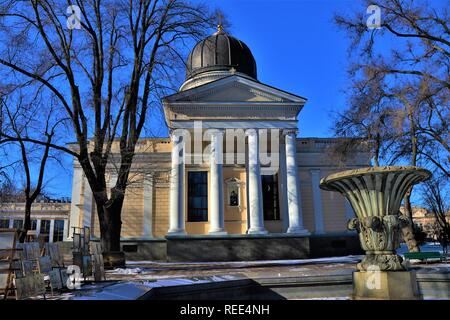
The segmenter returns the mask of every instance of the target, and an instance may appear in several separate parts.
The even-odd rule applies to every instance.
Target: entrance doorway
[[[263,204],[264,220],[280,220],[279,200],[278,183],[278,175],[261,175],[262,183],[262,192]]]

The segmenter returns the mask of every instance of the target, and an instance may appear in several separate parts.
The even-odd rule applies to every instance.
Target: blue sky
[[[257,63],[259,81],[307,98],[308,102],[299,116],[300,137],[324,137],[331,136],[331,114],[345,107],[345,89],[348,84],[346,72],[348,56],[347,49],[349,42],[345,34],[334,25],[333,18],[334,12],[359,9],[366,11],[365,7],[355,1],[343,0],[334,1],[316,0],[275,1],[263,0],[220,0],[207,2],[220,8],[225,12],[232,25],[228,32],[246,43],[252,51]],[[64,160],[65,168],[54,166],[47,172],[47,190],[54,196],[71,197],[72,162],[69,156]],[[154,130],[154,134],[164,134],[165,128],[161,127]],[[155,122],[163,126],[161,120]]]
[[[228,1],[215,1],[226,13],[232,24],[231,33],[249,46],[257,62],[258,76],[260,81],[307,98],[308,102],[300,114],[299,121],[300,136],[304,137],[309,136],[321,137],[330,136],[331,114],[345,105],[344,91],[347,85],[346,73],[348,40],[343,32],[339,31],[333,22],[333,16],[336,11],[347,10],[351,7],[355,7],[355,1],[316,1],[306,1],[230,0]]]

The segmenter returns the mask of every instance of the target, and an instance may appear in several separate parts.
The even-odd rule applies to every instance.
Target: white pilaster
[[[260,170],[259,151],[259,142],[258,131],[255,129],[250,129],[245,132],[248,137],[248,170],[249,178],[248,176],[249,186],[249,203],[248,205],[249,209],[250,227],[248,231],[249,234],[266,234],[268,233],[264,226],[263,206],[262,195],[262,186]]]
[[[210,224],[209,234],[226,234],[224,223],[224,205],[223,182],[223,174],[222,170],[223,158],[223,132],[219,130],[211,132],[210,165],[210,206],[211,204],[209,224]]]
[[[52,243],[53,242],[54,228],[54,224],[55,220],[53,219],[51,219],[50,222],[49,238],[49,243]]]
[[[69,230],[68,235],[68,241],[72,238],[71,232],[73,231],[72,227],[82,227],[80,219],[80,206],[81,200],[82,178],[82,168],[78,164],[77,160],[74,160],[73,173],[72,188],[71,205],[69,221],[68,230]],[[38,220],[39,226],[40,224],[40,220]]]
[[[185,234],[184,203],[184,176],[185,140],[183,135],[179,132],[174,132],[171,134],[172,146],[172,150],[170,186],[170,220],[168,234]]]
[[[91,225],[93,201],[93,194],[87,179],[85,177],[84,182],[84,186],[83,207],[83,226],[89,227],[90,229]]]
[[[152,229],[153,203],[153,178],[151,174],[146,174],[144,178],[144,208],[143,231],[143,237],[153,237]]]
[[[322,206],[321,191],[319,187],[320,183],[320,170],[316,169],[312,169],[314,170],[310,170],[311,176],[312,185],[313,205],[314,214],[315,228],[315,233],[320,234],[324,233],[324,226],[323,211]]]
[[[290,131],[285,132],[286,156],[287,189],[288,208],[289,218],[289,227],[286,233],[304,234],[308,234],[308,231],[303,226],[302,207],[301,209],[300,190],[296,154],[296,135],[295,131],[288,130]]]

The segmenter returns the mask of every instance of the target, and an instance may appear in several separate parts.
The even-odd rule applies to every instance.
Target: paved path
[[[49,298],[53,300],[66,299],[115,299],[128,298],[132,299],[153,287],[168,286],[193,283],[210,282],[247,278],[257,279],[301,277],[340,275],[349,275],[356,270],[356,263],[360,261],[362,256],[339,257],[318,259],[266,261],[240,262],[187,263],[172,263],[149,261],[131,261],[127,263],[127,268],[106,271],[107,282],[83,285],[82,290],[78,290],[55,295]],[[412,264],[411,268],[421,273],[450,272],[450,264],[440,263],[421,264]]]

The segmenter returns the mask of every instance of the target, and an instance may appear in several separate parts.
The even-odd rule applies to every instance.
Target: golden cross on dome
[[[218,22],[217,29],[218,33],[223,32],[223,18],[224,18],[222,13],[219,10],[216,14]]]

